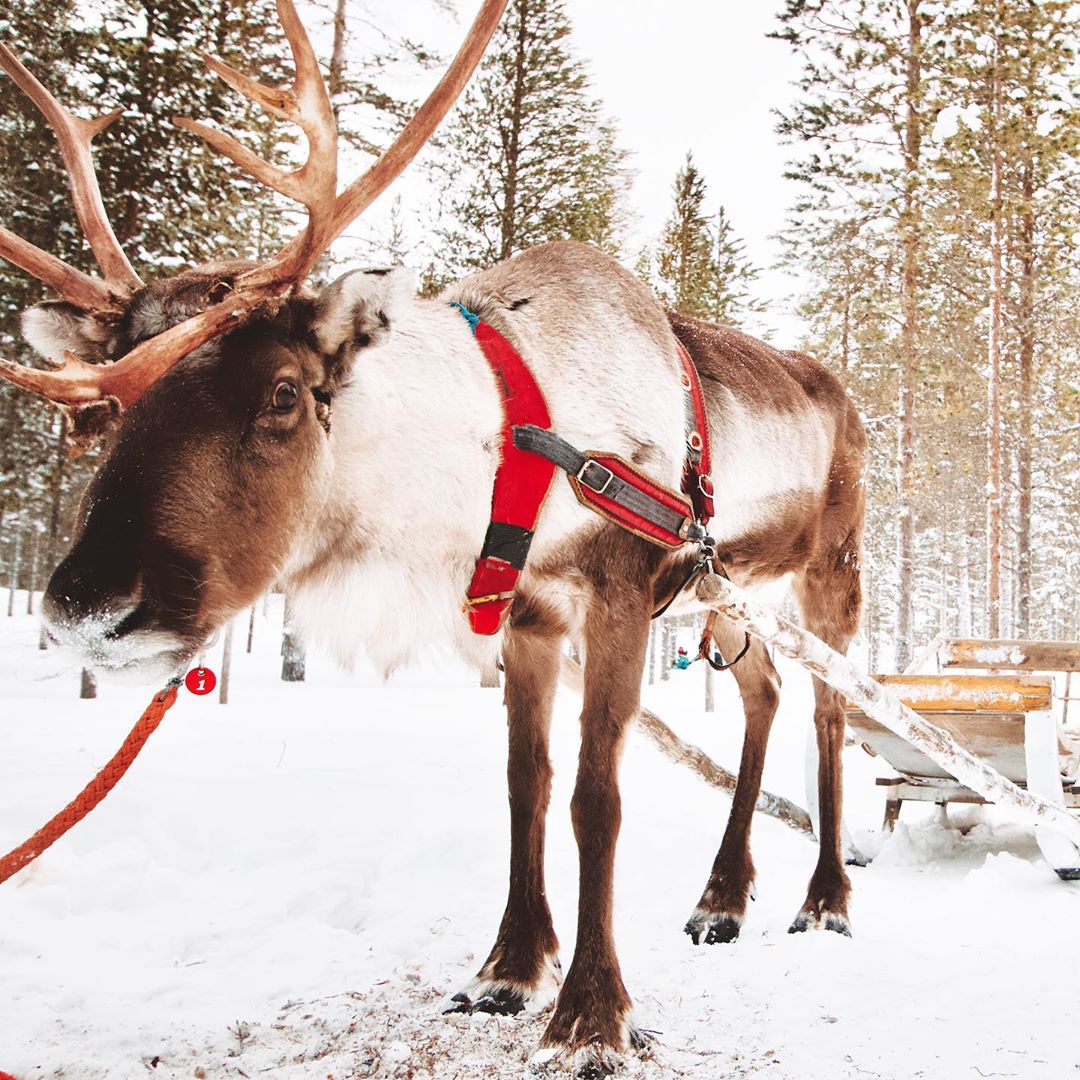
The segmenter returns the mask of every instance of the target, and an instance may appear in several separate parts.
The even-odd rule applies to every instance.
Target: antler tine
[[[310,229],[287,245],[275,259],[242,275],[237,282],[239,288],[264,287],[271,283],[288,279],[301,280],[331,243],[399,176],[424,146],[460,95],[478,65],[503,14],[508,0],[485,0],[457,54],[435,88],[391,145],[363,175],[336,197],[331,215],[323,224],[320,237],[314,237]]]
[[[90,120],[79,118],[65,110],[58,102],[5,45],[0,44],[0,65],[40,111],[55,132],[68,175],[76,212],[80,224],[108,285],[125,292],[141,287],[142,283],[124,253],[112,229],[105,211],[92,161],[90,147],[91,141],[121,115],[122,109]]]
[[[0,377],[22,388],[41,395],[60,405],[81,406],[114,397],[123,409],[132,404],[158,379],[181,358],[243,319],[252,307],[251,298],[233,291],[219,303],[150,339],[143,342],[113,364],[90,364],[66,351],[62,365],[52,369],[37,369],[0,359]]]
[[[251,79],[215,58],[205,57],[206,65],[232,87],[273,114],[297,123],[307,137],[309,152],[305,164],[294,171],[287,171],[270,164],[229,135],[202,122],[180,117],[173,119],[177,125],[199,136],[266,186],[307,207],[310,221],[298,243],[305,252],[321,242],[325,221],[332,212],[336,197],[337,169],[337,134],[333,111],[317,59],[292,0],[277,0],[278,15],[291,49],[296,71],[292,86],[287,89],[268,87]],[[289,284],[295,277],[275,260],[272,264],[280,270],[273,278],[274,283]]]
[[[107,284],[80,271],[23,239],[0,225],[0,256],[41,281],[67,300],[83,310],[103,315],[120,316],[121,310]]]
[[[343,232],[407,167],[431,137],[465,88],[482,57],[498,25],[508,0],[485,0],[458,52],[437,85],[395,140],[370,168],[337,197],[332,219],[328,227],[327,246]]]

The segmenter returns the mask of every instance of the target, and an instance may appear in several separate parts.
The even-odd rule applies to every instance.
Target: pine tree
[[[625,152],[618,147],[614,127],[602,117],[601,104],[591,96],[586,67],[573,56],[569,43],[571,29],[562,0],[511,0],[476,78],[455,113],[445,138],[439,166],[445,189],[444,202],[453,223],[440,229],[440,256],[447,276],[472,268],[487,266],[535,244],[554,239],[581,239],[615,253],[619,248],[624,224],[623,196],[626,188]]]
[[[673,186],[673,208],[661,234],[657,259],[658,293],[667,305],[685,315],[706,318],[710,313],[710,290],[716,276],[713,255],[713,241],[704,207],[706,192],[705,180],[693,161],[692,153],[688,151],[684,164],[676,175]]]
[[[724,208],[720,207],[714,218],[703,211],[708,188],[689,151],[674,180],[672,212],[665,224],[655,254],[644,250],[638,258],[638,274],[651,283],[655,261],[655,289],[662,301],[680,313],[717,322],[736,323],[746,311],[753,309],[748,287],[758,274],[745,255],[745,245],[736,236]]]
[[[712,242],[712,274],[706,290],[708,317],[713,322],[736,324],[748,311],[760,309],[751,298],[750,285],[758,276],[759,270],[751,264],[746,255],[744,242],[736,236],[725,209],[722,205],[711,224],[710,230]]]
[[[897,344],[896,545],[897,596],[895,643],[897,666],[904,667],[912,654],[916,524],[915,520],[916,388],[919,379],[922,346],[920,321],[921,265],[924,257],[922,220],[927,192],[923,144],[933,124],[932,98],[937,89],[928,69],[926,54],[936,46],[928,37],[927,2],[920,0],[788,0],[780,17],[784,27],[773,36],[790,43],[803,61],[799,101],[780,119],[779,134],[807,146],[807,152],[792,165],[789,175],[805,184],[811,196],[803,203],[803,221],[815,229],[830,228],[845,217],[867,215],[889,226],[899,272],[894,302],[900,327]]]

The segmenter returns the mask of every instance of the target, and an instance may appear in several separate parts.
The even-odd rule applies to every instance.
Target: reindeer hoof
[[[821,929],[838,933],[849,938],[852,937],[850,922],[846,916],[834,913],[824,912],[820,916],[810,912],[801,911],[787,931],[791,934],[805,932],[812,929]]]
[[[466,992],[459,992],[452,997],[452,1006],[444,1010],[444,1014],[462,1013],[469,1014],[476,1012],[498,1015],[516,1015],[526,1009],[526,1000],[523,991],[507,987],[500,987],[483,994],[473,1001]]]
[[[611,1047],[596,1042],[574,1049],[567,1047],[551,1047],[537,1051],[530,1060],[530,1075],[546,1076],[569,1069],[576,1080],[600,1080],[616,1073],[622,1065],[622,1055]],[[637,1051],[646,1047],[651,1040],[651,1034],[630,1024],[627,1033],[627,1039],[630,1049]]]
[[[724,913],[711,915],[698,909],[684,927],[684,932],[690,936],[694,945],[700,944],[703,938],[706,945],[734,942],[738,938],[741,928],[742,917]]]
[[[621,1064],[621,1060],[618,1055],[606,1048],[600,1047],[587,1047],[576,1051],[573,1057],[573,1074],[576,1080],[600,1080],[615,1073]]]
[[[499,1015],[516,1015],[522,1012],[537,1013],[549,1006],[555,999],[562,981],[562,971],[557,957],[553,954],[542,959],[540,973],[527,980],[511,978],[491,972],[488,964],[466,988],[451,997],[451,1004],[443,1010],[444,1014],[469,1014],[477,1012]]]

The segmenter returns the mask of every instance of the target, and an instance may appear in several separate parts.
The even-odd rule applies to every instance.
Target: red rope
[[[154,697],[118,751],[77,797],[25,842],[0,859],[0,884],[5,881],[32,861],[96,807],[122,777],[177,697],[178,685],[172,684]]]

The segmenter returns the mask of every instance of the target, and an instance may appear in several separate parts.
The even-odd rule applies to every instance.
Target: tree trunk
[[[1002,135],[1001,41],[999,27],[995,27],[993,70],[991,80],[991,123],[988,135],[991,145],[990,208],[990,267],[989,294],[990,310],[988,346],[987,491],[986,528],[987,538],[987,637],[994,639],[1001,637],[1002,466],[1001,415],[1001,387],[1003,308],[1003,163],[1000,142]]]
[[[97,696],[97,687],[96,678],[93,672],[89,669],[84,668],[81,673],[80,690],[79,699],[95,699]]]
[[[228,704],[233,648],[235,619],[230,619],[226,626],[223,645],[222,664],[219,685],[219,704]]]
[[[281,649],[282,661],[281,677],[283,681],[296,682],[305,680],[306,657],[303,642],[293,627],[291,605],[287,595],[285,602],[283,633]]]
[[[58,547],[63,486],[68,460],[66,449],[66,432],[64,421],[58,417],[56,421],[57,431],[53,470],[50,480],[50,515],[45,554],[45,574],[50,575],[55,567]],[[47,648],[48,640],[43,622],[39,636],[39,649],[43,650]]]
[[[22,531],[21,526],[14,537],[13,550],[9,571],[9,592],[7,608],[7,616],[12,617],[14,613],[14,600],[17,587],[21,556],[22,538]]]
[[[328,83],[328,91],[330,95],[335,118],[339,117],[339,102],[335,101],[336,96],[340,93],[345,68],[346,16],[346,0],[337,0],[333,23],[333,41]]]
[[[918,378],[918,312],[921,208],[919,187],[922,125],[922,17],[919,11],[921,0],[907,0],[908,44],[905,60],[906,89],[904,133],[902,137],[904,189],[899,223],[903,256],[901,284],[902,328],[898,396],[897,491],[898,507],[897,559],[898,571],[898,602],[895,645],[897,670],[903,670],[910,661],[913,647],[912,637],[915,523],[914,518],[914,424],[915,388]]]
[[[519,3],[513,7],[513,13],[518,19],[518,31],[514,59],[514,86],[511,110],[506,118],[509,128],[507,135],[505,166],[506,170],[503,191],[503,204],[501,216],[500,259],[507,259],[515,252],[517,243],[517,187],[521,130],[523,122],[522,109],[525,90],[525,81],[529,61],[527,53],[528,21],[531,15],[527,4]]]
[[[31,530],[29,564],[27,583],[27,596],[26,615],[34,615],[34,597],[37,584],[37,578],[39,547],[37,528],[35,527]]]
[[[249,655],[252,651],[253,643],[253,636],[257,602],[251,606],[249,618],[246,645],[246,651]]]
[[[970,564],[971,555],[969,535],[966,530],[961,536],[959,582],[957,607],[958,605],[957,633],[960,638],[969,638],[973,637],[972,616],[973,601],[971,587]]]
[[[1017,538],[1017,637],[1026,638],[1031,635],[1032,547],[1032,473],[1033,401],[1035,341],[1035,315],[1034,310],[1036,261],[1032,163],[1026,154],[1021,177],[1022,199],[1020,217],[1019,361],[1019,425],[1017,451],[1018,493]]]

